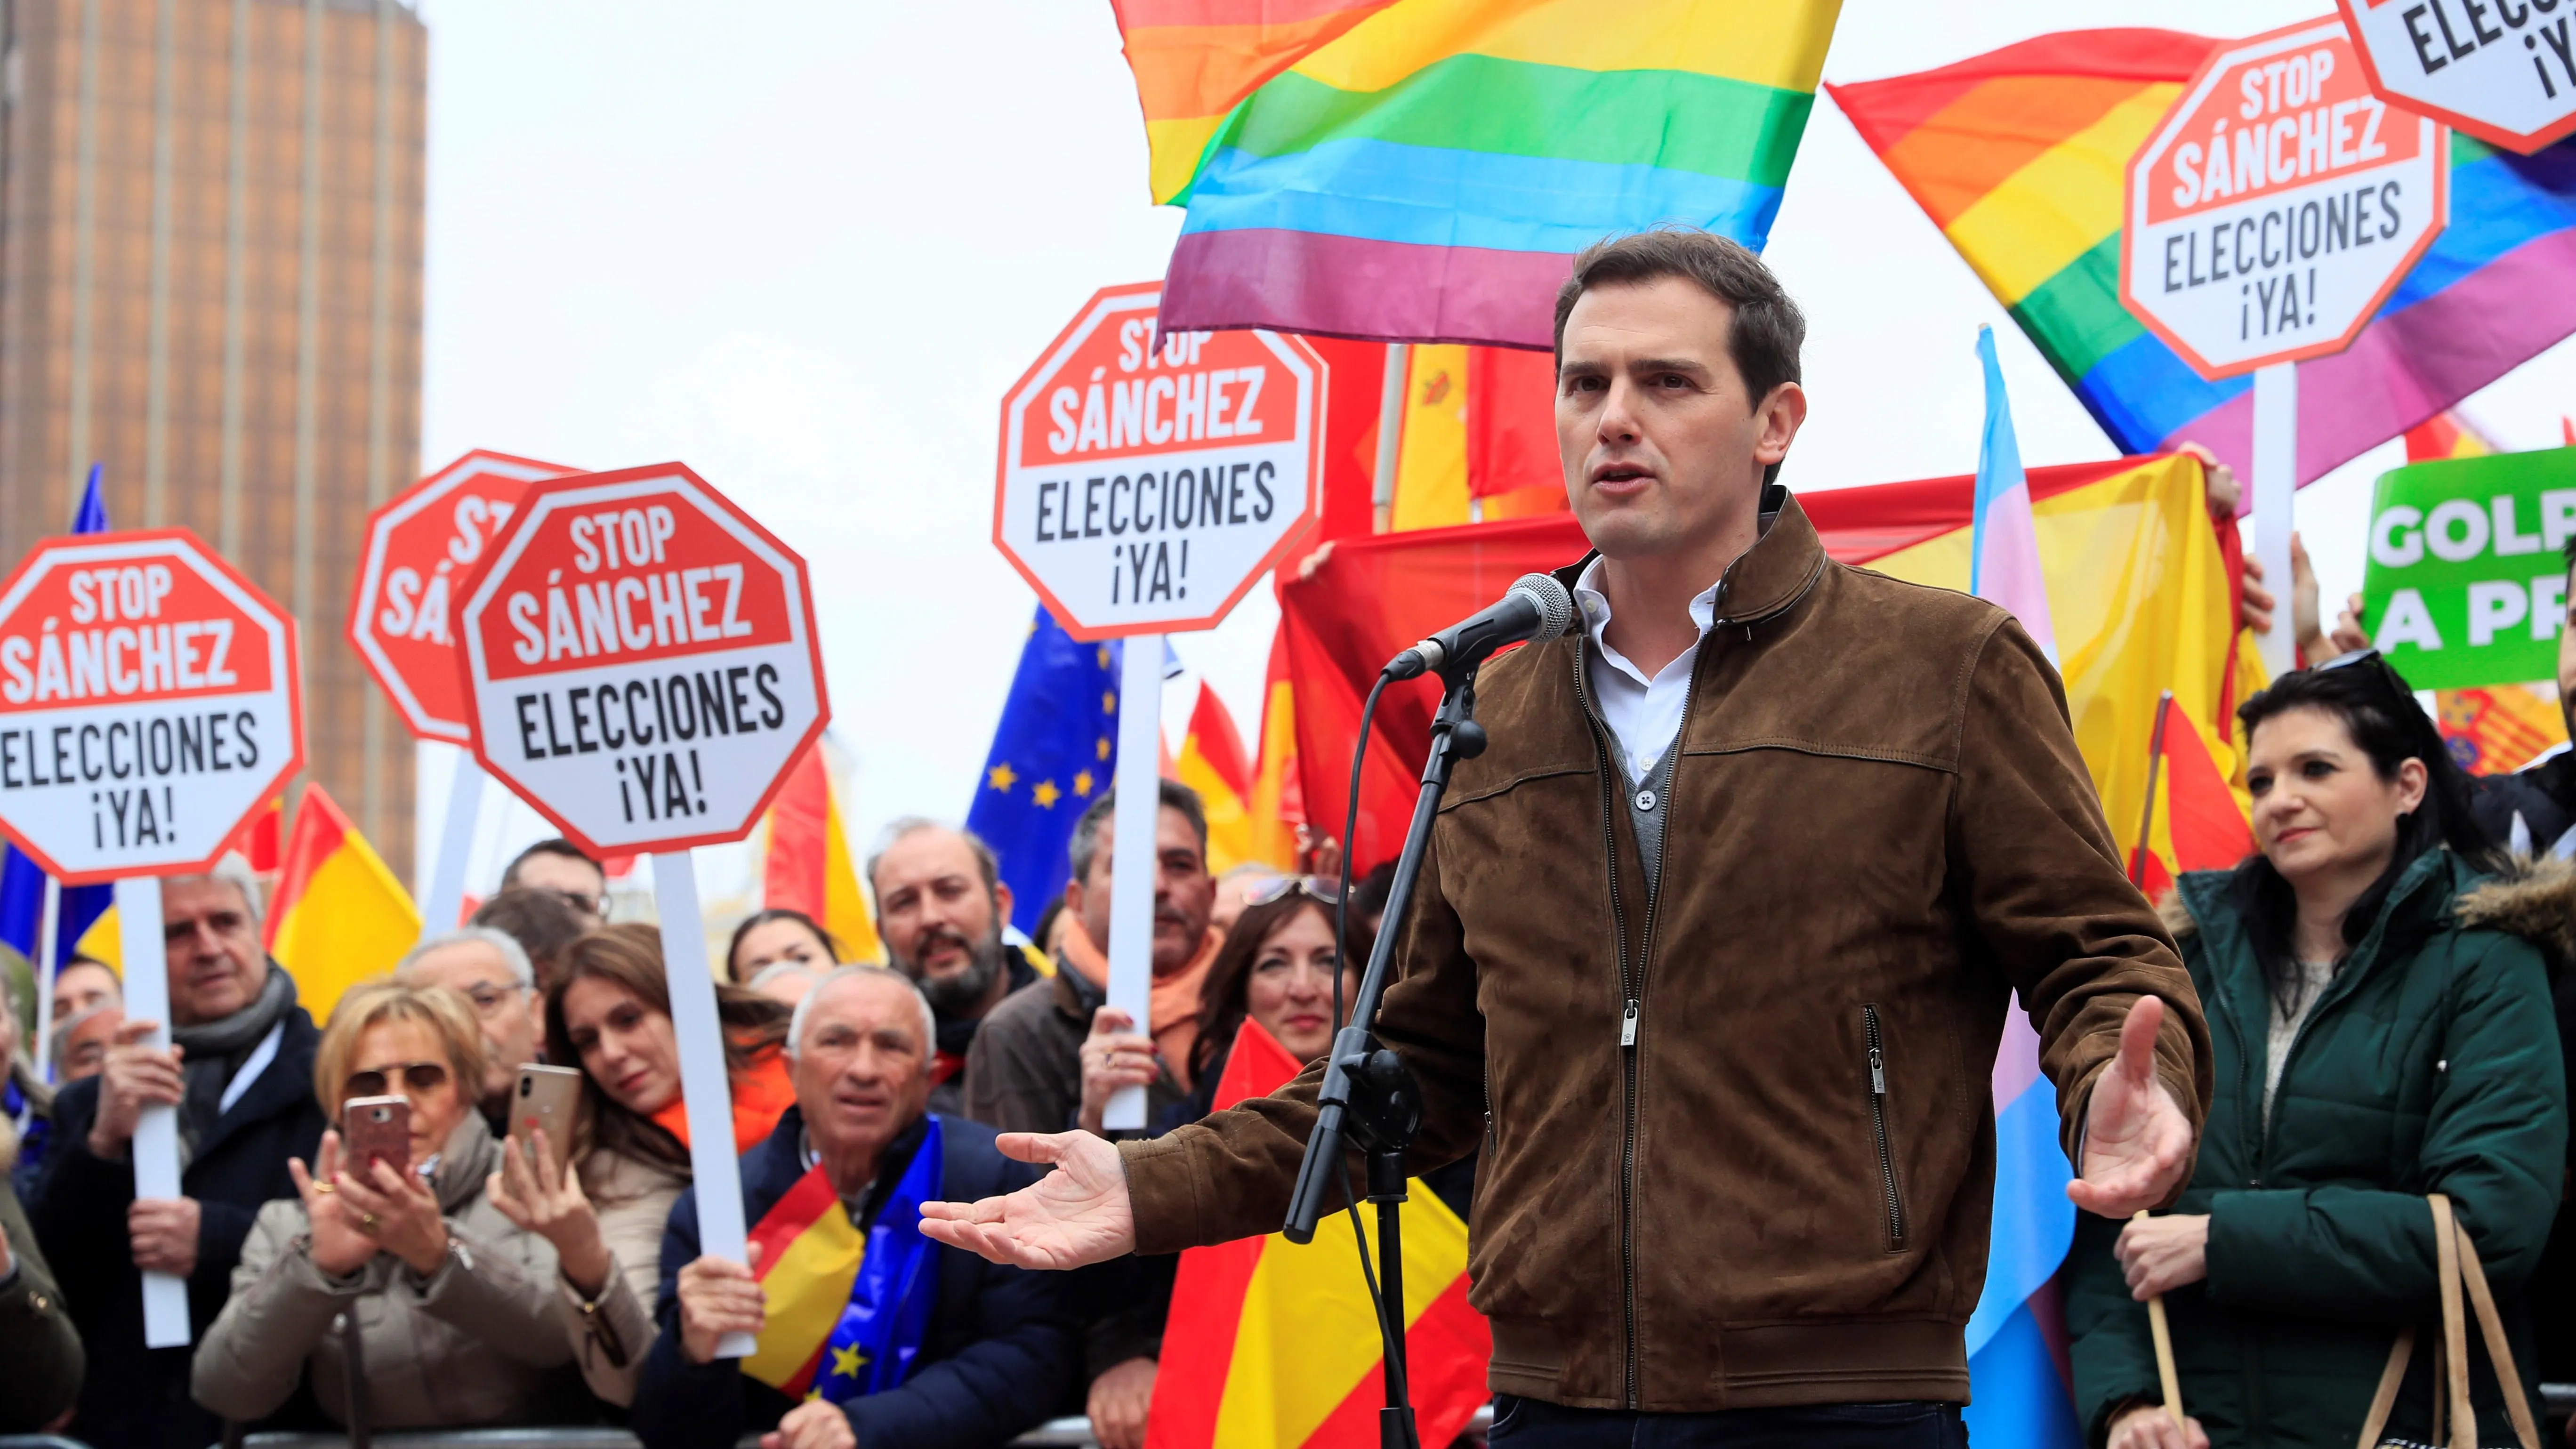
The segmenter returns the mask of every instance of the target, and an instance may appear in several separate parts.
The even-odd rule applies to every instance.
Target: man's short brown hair
[[[1561,369],[1563,333],[1574,302],[1587,291],[1603,285],[1637,285],[1673,276],[1690,280],[1733,309],[1727,348],[1755,407],[1780,383],[1801,381],[1800,352],[1806,324],[1798,307],[1755,252],[1733,240],[1699,229],[1671,225],[1598,242],[1578,254],[1555,302],[1554,355]]]

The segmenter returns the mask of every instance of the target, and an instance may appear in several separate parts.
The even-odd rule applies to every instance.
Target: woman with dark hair
[[[573,942],[562,954],[560,978],[546,1000],[547,1059],[583,1070],[582,1103],[566,1159],[575,1170],[558,1174],[548,1154],[516,1141],[493,1185],[492,1201],[511,1220],[552,1242],[562,1264],[560,1315],[592,1391],[611,1404],[628,1405],[656,1331],[653,1317],[662,1233],[673,1204],[691,1180],[686,1118],[658,928],[632,923],[604,927]],[[793,1098],[780,1049],[792,1009],[767,997],[720,983],[717,1009],[725,1030],[737,1148],[763,1141]]]
[[[2402,679],[2372,652],[2287,675],[2242,705],[2257,852],[2232,870],[2184,874],[2165,909],[2209,1019],[2215,1089],[2191,1184],[2165,1214],[2122,1224],[2081,1216],[2066,1275],[2077,1404],[2094,1442],[2118,1449],[2354,1444],[2399,1330],[2437,1317],[2440,1293],[2431,1193],[2448,1195],[2502,1304],[2524,1397],[2532,1397],[2529,1325],[2519,1293],[2537,1263],[2558,1198],[2568,1113],[2543,958],[2521,932],[2554,912],[2533,907],[2529,886],[2486,882],[2487,844],[2466,813],[2464,779]],[[2430,1439],[2434,1355],[2416,1352],[2386,1430],[2391,1439]],[[2164,1296],[2187,1421],[2179,1426],[2164,1411],[2145,1304]],[[2505,1391],[2482,1353],[2473,1355],[2477,1413],[2490,1428],[2503,1427]],[[2560,930],[2576,892],[2563,874],[2548,884]]]
[[[750,915],[733,932],[726,955],[727,980],[792,1006],[843,958],[838,941],[806,912],[786,908],[768,908]]]

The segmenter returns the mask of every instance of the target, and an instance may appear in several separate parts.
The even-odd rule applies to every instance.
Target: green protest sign
[[[2364,616],[2381,651],[2418,688],[2463,688],[2555,678],[2559,635],[2566,608],[2566,569],[2561,549],[2576,532],[2576,447],[2419,463],[2393,470],[2378,478],[2371,513]]]

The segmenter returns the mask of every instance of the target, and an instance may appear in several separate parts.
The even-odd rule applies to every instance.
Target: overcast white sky
[[[1160,276],[1180,214],[1148,205],[1138,107],[1106,0],[980,0],[964,5],[798,0],[720,7],[666,0],[419,0],[431,33],[424,466],[480,446],[602,469],[680,458],[752,510],[812,563],[838,737],[858,762],[852,801],[861,838],[898,813],[963,814],[1034,600],[988,543],[996,418],[1002,392],[1094,287]],[[1928,221],[1821,94],[1767,255],[1808,311],[1811,418],[1792,458],[1790,482],[1819,489],[1973,470],[1982,396],[1971,345],[1979,322],[1996,327],[2025,459],[2031,466],[2110,457],[2114,449]],[[1974,6],[1847,0],[1825,76],[1858,81],[1941,65],[2052,29],[2130,24],[2244,35],[2322,14],[2321,0],[2001,0]],[[2473,421],[2511,447],[2555,446],[2561,410],[2576,409],[2576,347],[2561,346],[2468,403]],[[2305,492],[2299,517],[2332,591],[2358,588],[2368,482],[2401,457],[2392,443]],[[1218,630],[1175,640],[1184,662],[1213,681],[1249,737],[1275,608],[1263,587]],[[492,824],[487,858],[534,817]],[[1175,739],[1194,684],[1169,691]]]

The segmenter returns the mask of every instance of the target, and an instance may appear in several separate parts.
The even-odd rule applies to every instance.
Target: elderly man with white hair
[[[662,1243],[659,1336],[646,1362],[630,1421],[648,1448],[735,1443],[745,1431],[762,1432],[764,1449],[848,1449],[854,1445],[941,1449],[1003,1444],[1051,1415],[1075,1373],[1075,1344],[1046,1277],[932,1243],[919,1232],[919,1203],[943,1196],[1010,1191],[1037,1179],[1033,1169],[1000,1156],[992,1128],[926,1111],[937,1028],[929,1003],[902,973],[867,965],[831,971],[797,1004],[786,1044],[797,1103],[741,1162],[745,1220],[752,1225],[752,1264],[701,1256],[695,1189],[679,1198]],[[716,1358],[720,1338],[734,1331],[757,1335],[758,1351],[742,1360]],[[763,1243],[776,1271],[760,1276]]]
[[[423,940],[399,961],[394,976],[406,986],[445,986],[469,999],[488,1048],[484,1078],[478,1087],[479,1108],[497,1135],[506,1135],[510,1096],[520,1065],[538,1061],[543,1029],[543,1003],[526,950],[512,936],[491,927],[468,926]]]
[[[190,1398],[190,1352],[144,1348],[138,1274],[150,1269],[187,1279],[195,1341],[223,1307],[242,1246],[262,1203],[296,1195],[287,1160],[313,1158],[325,1123],[312,1086],[319,1030],[297,1001],[294,983],[263,951],[258,880],[237,856],[227,856],[210,875],[166,879],[162,899],[172,1046],[143,1045],[161,1023],[130,1018],[114,1034],[102,1073],[64,1087],[55,1104],[55,1141],[30,1205],[30,1217],[87,1348],[89,1369],[71,1433],[103,1449],[153,1445],[200,1449],[220,1432],[218,1422]],[[148,1106],[176,1107],[183,1165],[179,1199],[137,1200],[129,1146],[141,1111]]]

